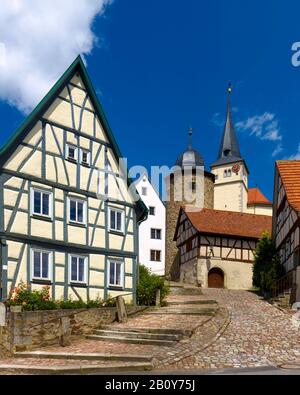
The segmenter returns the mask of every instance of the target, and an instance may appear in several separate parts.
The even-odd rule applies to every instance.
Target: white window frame
[[[110,259],[109,258],[108,263],[107,283],[108,288],[117,288],[123,290],[125,287],[125,266],[124,261],[123,261],[116,259]],[[121,266],[121,285],[111,284],[110,281],[110,274],[111,264],[120,264]]]
[[[30,196],[31,216],[35,215],[36,216],[42,217],[50,219],[53,219],[53,192],[44,190],[39,188],[32,187],[31,190]],[[49,215],[46,215],[42,213],[38,213],[34,212],[34,193],[37,192],[38,192],[42,194],[46,194],[49,195]],[[42,203],[43,199],[41,197],[41,210],[42,208]]]
[[[112,207],[110,207],[108,212],[109,216],[109,230],[110,232],[114,232],[122,234],[126,233],[125,232],[125,212],[124,210]],[[121,213],[121,230],[117,230],[112,228],[111,225],[111,212],[113,212],[113,211],[117,213]]]
[[[73,254],[69,254],[69,259],[68,257],[69,265],[69,284],[88,285],[88,257],[83,255]],[[72,258],[80,259],[84,259],[84,280],[82,281],[78,281],[72,280]]]
[[[87,166],[91,166],[91,152],[89,150],[85,149],[80,149],[80,163]],[[88,161],[86,162],[83,161],[83,153],[86,153],[88,157]]]
[[[53,280],[53,251],[50,251],[37,248],[31,248],[30,252],[30,256],[31,276],[31,281],[41,281],[52,282]],[[48,254],[49,255],[48,268],[48,278],[39,277],[35,277],[34,274],[34,254],[35,252]],[[42,260],[41,263],[42,265]]]
[[[72,197],[68,197],[68,223],[70,224],[85,225],[86,227],[87,223],[87,203],[86,201],[79,198]],[[83,203],[83,222],[71,220],[71,201],[75,201],[79,203]]]
[[[75,146],[75,145],[68,143],[66,145],[66,159],[73,161],[79,162],[78,161],[78,147]],[[69,155],[69,149],[70,147],[74,149],[75,151],[75,157],[73,158],[72,159]]]

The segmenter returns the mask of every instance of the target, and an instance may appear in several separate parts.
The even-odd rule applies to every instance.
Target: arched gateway
[[[220,289],[224,288],[224,273],[221,269],[217,268],[214,268],[210,270],[208,276],[208,287],[211,288],[220,288]]]

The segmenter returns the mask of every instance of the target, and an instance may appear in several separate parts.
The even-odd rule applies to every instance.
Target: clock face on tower
[[[232,168],[232,172],[236,174],[238,174],[240,170],[240,168],[241,168],[239,164],[235,164]]]

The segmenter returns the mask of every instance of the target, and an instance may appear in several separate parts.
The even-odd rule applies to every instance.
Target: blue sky
[[[258,1],[212,0],[208,2],[196,0],[115,0],[105,8],[104,14],[97,16],[91,28],[99,42],[77,50],[85,54],[89,72],[108,118],[124,156],[128,157],[130,165],[172,165],[187,145],[187,127],[192,124],[194,131],[194,146],[204,157],[207,168],[216,158],[222,133],[227,103],[226,89],[229,79],[233,86],[232,102],[234,119],[242,152],[250,171],[250,186],[257,184],[268,197],[273,197],[274,160],[300,155],[298,148],[300,141],[300,68],[293,67],[291,62],[293,42],[300,41],[299,19],[300,4],[295,1],[284,2]],[[15,98],[19,94],[17,85],[13,91],[3,95],[0,104],[0,131],[2,145],[23,120],[25,115]],[[37,62],[47,75],[58,77],[72,61],[77,49],[75,43],[62,63],[55,64],[47,58],[47,44],[36,41],[35,50],[43,54],[46,63]],[[55,28],[49,39],[55,42],[59,30]],[[0,88],[6,90],[4,77],[0,78]],[[22,61],[13,72],[22,73]],[[71,36],[61,46],[71,46]],[[98,11],[88,10],[92,15]]]

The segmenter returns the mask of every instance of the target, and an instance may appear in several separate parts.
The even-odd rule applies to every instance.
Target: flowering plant
[[[29,285],[21,282],[16,288],[12,289],[9,295],[7,302],[7,307],[14,306],[22,306],[24,310],[28,311],[45,310],[54,310],[58,308],[55,302],[51,301],[50,292],[50,286],[44,286],[41,291],[35,290],[31,290]]]

